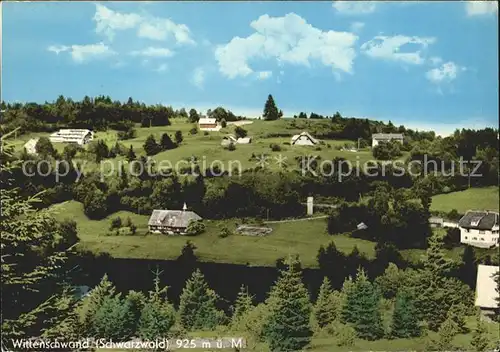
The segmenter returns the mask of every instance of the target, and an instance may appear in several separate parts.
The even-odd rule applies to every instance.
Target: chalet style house
[[[203,219],[199,215],[192,211],[188,211],[185,203],[184,205],[183,210],[153,210],[153,211],[148,222],[149,231],[153,233],[176,234],[182,235],[186,234],[188,225],[193,221],[198,221]]]
[[[313,137],[312,136],[312,135],[305,131],[301,133],[292,137],[291,140],[290,144],[293,145],[300,145],[313,146],[319,143],[319,141]]]
[[[90,142],[93,138],[93,132],[87,129],[60,129],[59,131],[51,134],[49,138],[52,143],[75,143],[79,145],[84,145]]]
[[[219,131],[222,127],[217,121],[215,118],[200,118],[198,122],[199,129],[202,131]]]
[[[403,134],[387,133],[378,133],[372,135],[372,148],[376,146],[381,142],[397,141],[403,144],[404,140],[404,138]]]
[[[499,245],[499,213],[490,211],[469,211],[459,220],[459,224],[461,243],[462,243],[482,248],[490,248]]]

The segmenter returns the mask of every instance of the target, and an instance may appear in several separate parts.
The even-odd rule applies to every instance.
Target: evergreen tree
[[[218,299],[217,293],[211,290],[205,281],[203,274],[197,269],[186,283],[184,288],[180,297],[179,311],[180,323],[182,327],[189,331],[201,329],[211,329],[220,324],[224,317],[222,312],[218,310],[216,306]]]
[[[175,141],[177,145],[181,144],[183,140],[183,138],[182,131],[179,130],[175,132]]]
[[[487,331],[484,323],[481,319],[480,311],[476,313],[476,325],[473,334],[472,338],[471,345],[474,351],[481,352],[486,351],[488,347],[489,343],[487,335]]]
[[[1,205],[0,220],[1,246],[1,272],[2,292],[1,297],[2,315],[1,320],[3,340],[8,341],[12,338],[27,338],[41,335],[45,331],[61,323],[70,314],[71,302],[67,299],[71,293],[66,288],[68,267],[69,247],[60,245],[59,238],[61,228],[47,212],[35,210],[34,203],[39,200],[35,197],[26,199],[14,185],[14,174],[21,171],[19,162],[13,155],[8,139],[15,131],[3,134],[1,138],[0,158],[2,165],[0,172]]]
[[[119,295],[105,297],[93,320],[93,330],[98,338],[112,339],[116,341],[127,341],[132,335],[135,324],[134,317],[131,308],[130,301],[122,300]]]
[[[169,150],[175,148],[175,144],[174,143],[168,134],[169,133],[166,133],[162,134],[160,145],[163,150]]]
[[[358,337],[369,340],[374,340],[382,337],[384,333],[382,322],[380,307],[380,294],[374,285],[368,281],[364,270],[359,269],[353,289],[348,292],[342,312],[342,320],[347,323],[352,323],[356,331]]]
[[[445,276],[450,273],[453,268],[453,261],[447,257],[444,251],[444,238],[443,234],[436,232],[429,238],[428,243],[428,248],[426,252],[426,258],[424,262],[424,269],[428,270],[434,277],[441,277]]]
[[[310,329],[310,323],[311,305],[307,290],[302,282],[300,264],[299,259],[296,257],[289,260],[287,270],[282,271],[278,280],[271,290],[269,300],[271,312],[270,316],[265,328],[267,338],[271,351],[281,352],[296,351],[302,350],[310,341],[312,333]]]
[[[391,335],[397,338],[405,338],[416,337],[420,335],[420,330],[418,318],[416,313],[416,309],[410,295],[403,291],[403,292],[397,294],[395,306],[392,318]]]
[[[384,297],[390,299],[395,297],[402,283],[401,284],[402,275],[396,264],[390,262],[388,266],[384,271],[383,275],[379,276],[375,279],[375,282],[381,290]]]
[[[313,310],[314,315],[317,323],[320,328],[327,326],[335,320],[337,316],[338,306],[340,303],[333,291],[329,279],[325,277],[320,288],[317,300]]]
[[[133,149],[132,145],[130,145],[130,147],[127,153],[126,157],[129,162],[130,162],[136,159],[136,155]]]
[[[279,112],[272,95],[268,95],[267,101],[266,101],[264,109],[263,118],[266,120],[277,120],[279,117]]]
[[[167,287],[160,288],[160,281],[159,277],[160,273],[158,271],[155,273],[154,284],[154,290],[149,292],[149,300],[142,309],[139,324],[139,334],[142,339],[151,341],[161,337],[165,337],[175,322],[175,312],[173,306],[167,302]]]
[[[237,323],[245,314],[253,308],[253,298],[248,291],[248,287],[242,285],[238,294],[234,305],[232,309],[233,310],[232,323],[233,325]]]
[[[153,135],[149,135],[146,140],[143,146],[143,147],[145,151],[148,156],[154,155],[158,153],[160,148],[155,139]],[[163,141],[163,135],[162,137],[162,143]],[[170,143],[171,141],[169,137]]]
[[[438,335],[436,340],[434,342],[434,346],[436,350],[443,351],[447,351],[452,350],[453,346],[452,345],[452,341],[455,336],[458,332],[458,328],[451,318],[447,318],[440,327],[438,331]]]
[[[448,317],[454,322],[457,327],[459,333],[466,333],[469,331],[467,330],[465,317],[467,316],[467,310],[464,304],[463,303],[459,303],[452,306],[448,312],[447,318]]]

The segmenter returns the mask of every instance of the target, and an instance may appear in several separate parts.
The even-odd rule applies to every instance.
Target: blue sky
[[[151,2],[118,3],[56,2],[3,3],[2,98],[7,101],[53,101],[61,94],[80,100],[85,95],[110,95],[113,99],[126,100],[129,96],[142,101],[204,110],[221,105],[238,114],[260,116],[267,95],[271,93],[287,117],[302,111],[329,114],[339,111],[345,116],[367,117],[423,129],[433,129],[444,135],[457,127],[498,126],[498,8],[496,2],[244,2]]]

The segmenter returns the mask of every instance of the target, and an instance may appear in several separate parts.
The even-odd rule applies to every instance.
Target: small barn
[[[378,146],[380,142],[385,143],[391,141],[398,141],[399,143],[403,144],[404,140],[404,138],[403,134],[395,133],[377,133],[372,135],[372,147]]]
[[[198,122],[198,126],[201,131],[219,131],[222,127],[217,121],[215,118],[200,118]]]
[[[479,307],[485,316],[486,316],[498,313],[499,308],[498,297],[499,299],[498,285],[495,281],[495,276],[499,271],[499,266],[483,265],[478,265],[476,288],[475,306]]]
[[[88,143],[93,140],[94,136],[93,131],[86,129],[60,129],[60,130],[51,134],[49,138],[52,143],[75,143],[79,145],[84,145]]]
[[[223,146],[227,146],[231,144],[247,144],[251,143],[251,137],[239,138],[237,138],[233,135],[227,135],[222,138],[221,145]]]
[[[193,221],[199,221],[203,219],[199,215],[192,211],[188,211],[186,205],[184,205],[183,210],[153,210],[153,211],[148,222],[149,231],[153,233],[172,234],[177,234],[182,235],[186,234],[187,226]]]
[[[301,145],[312,146],[316,145],[320,142],[312,136],[312,135],[305,131],[301,133],[292,137],[291,140],[290,144],[293,145]]]

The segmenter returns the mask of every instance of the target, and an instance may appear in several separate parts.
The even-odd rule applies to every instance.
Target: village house
[[[200,118],[198,122],[198,126],[201,131],[219,131],[222,127],[217,121],[215,118]]]
[[[251,143],[251,137],[239,138],[234,137],[236,136],[231,135],[227,135],[222,138],[221,145],[223,146],[227,146],[231,144],[247,144]]]
[[[51,134],[49,138],[52,143],[75,143],[79,145],[84,145],[90,142],[93,138],[93,132],[87,129],[60,129],[59,131]]]
[[[498,313],[499,307],[498,301],[499,295],[497,283],[495,280],[495,276],[499,271],[499,266],[483,265],[478,265],[476,285],[476,289],[475,306],[480,308],[484,316],[494,315]]]
[[[378,133],[372,135],[372,148],[376,146],[381,142],[397,141],[403,144],[404,140],[404,138],[403,134],[387,133]]]
[[[153,233],[174,234],[178,234],[182,235],[186,234],[188,225],[193,221],[199,221],[203,219],[199,215],[192,211],[188,211],[185,203],[182,210],[153,210],[150,218],[148,224],[149,231]]]
[[[27,153],[30,154],[36,155],[37,153],[36,149],[36,145],[39,139],[37,138],[33,138],[24,144],[24,147]]]
[[[499,245],[499,213],[490,211],[478,211],[468,211],[459,221],[458,226],[460,230],[460,238],[462,243],[482,248],[489,248]]]
[[[291,140],[290,144],[293,145],[300,145],[313,146],[319,143],[319,141],[313,137],[312,136],[312,135],[305,131],[301,133],[292,137]]]

